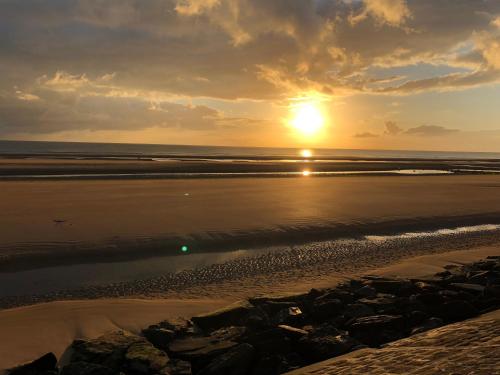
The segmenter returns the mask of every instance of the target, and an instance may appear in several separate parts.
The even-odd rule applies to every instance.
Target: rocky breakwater
[[[193,317],[189,320],[163,321],[144,329],[141,336],[123,332],[112,332],[94,340],[75,340],[58,366],[55,356],[50,353],[33,362],[10,370],[11,375],[38,374],[91,375],[126,374],[214,375],[271,375],[278,374],[365,347],[379,347],[389,342],[478,315],[500,307],[500,255],[463,266],[451,265],[432,277],[420,279],[404,279],[369,276],[346,282],[330,289],[312,290],[306,294],[275,297],[262,295],[206,315]]]

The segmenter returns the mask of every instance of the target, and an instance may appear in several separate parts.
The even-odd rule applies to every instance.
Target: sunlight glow
[[[292,106],[291,111],[292,116],[289,122],[292,127],[303,136],[312,137],[316,135],[322,128],[324,126],[325,120],[317,102],[312,100],[310,101],[302,101]]]
[[[307,177],[308,175],[309,177],[311,172],[308,170],[303,170],[302,173],[302,175]]]
[[[311,150],[307,149],[304,149],[300,151],[301,156],[304,158],[308,158],[312,157],[313,154]]]

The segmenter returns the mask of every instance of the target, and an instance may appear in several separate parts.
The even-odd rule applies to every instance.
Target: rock
[[[353,338],[345,334],[339,334],[337,335],[313,335],[304,337],[299,340],[299,351],[302,356],[311,362],[321,361],[333,357],[344,354],[350,351],[354,346],[358,344]]]
[[[471,293],[476,294],[480,294],[484,293],[485,289],[485,287],[481,285],[477,284],[467,283],[451,283],[450,286],[458,290],[462,290]]]
[[[377,292],[374,288],[368,285],[367,285],[355,290],[355,294],[358,296],[362,298],[371,298],[376,296]]]
[[[439,318],[431,317],[423,322],[422,324],[412,329],[411,334],[412,335],[424,332],[433,329],[437,328],[443,325],[443,320]]]
[[[374,309],[369,306],[359,303],[354,303],[356,304],[351,304],[347,305],[345,310],[344,311],[344,316],[348,319],[363,317],[373,315],[375,314]]]
[[[485,288],[485,295],[491,297],[500,298],[500,285],[490,285]]]
[[[354,319],[349,325],[350,330],[356,331],[371,330],[380,330],[384,329],[397,330],[401,329],[403,325],[403,317],[400,315],[373,315],[375,316],[362,317]]]
[[[242,340],[247,343],[251,344],[257,351],[260,356],[267,355],[270,353],[282,355],[287,354],[291,351],[291,341],[288,336],[290,332],[285,332],[285,330],[281,328],[276,327],[264,331],[248,333]]]
[[[247,327],[251,329],[263,329],[270,326],[270,321],[269,317],[265,317],[259,314],[259,315],[255,314],[251,314],[248,318],[246,324]]]
[[[355,338],[364,344],[377,347],[382,344],[402,338],[404,330],[404,320],[402,316],[398,315],[375,315],[373,316],[357,318],[348,324],[349,333]]]
[[[60,374],[63,375],[116,375],[117,373],[116,371],[104,366],[97,364],[85,362],[72,362],[65,366],[62,370]]]
[[[441,294],[439,292],[441,291],[437,291],[433,292],[428,292],[416,295],[415,297],[416,301],[421,303],[425,305],[428,309],[441,304],[445,301],[445,297]]]
[[[167,371],[165,372],[169,375],[192,375],[192,371],[190,363],[186,361],[171,359],[167,366]]]
[[[302,294],[287,293],[280,295],[265,295],[249,298],[249,302],[254,306],[258,306],[264,303],[271,302],[291,302],[296,305],[300,305],[302,301],[306,300],[309,296],[309,294]],[[312,292],[317,290],[313,289],[310,293]]]
[[[377,292],[381,293],[385,293],[389,294],[398,295],[404,294],[405,295],[409,295],[414,288],[411,282],[407,280],[372,280],[369,285],[374,288]]]
[[[228,326],[230,327],[225,327],[212,332],[209,337],[212,339],[219,341],[239,341],[245,334],[247,330],[246,327],[242,327]]]
[[[269,355],[259,359],[253,368],[252,375],[278,375],[282,373],[284,369],[282,357],[277,355]]]
[[[452,322],[470,318],[478,314],[478,312],[475,307],[466,301],[458,300],[452,300],[445,303],[441,305],[437,311],[440,317],[447,321],[452,321]]]
[[[492,259],[486,259],[488,260],[484,260],[477,262],[476,261],[473,265],[474,268],[487,271],[488,270],[492,270],[497,265],[497,261],[496,261]]]
[[[72,343],[71,347],[73,351],[70,358],[70,362],[85,362],[97,364],[116,370],[121,369],[126,351],[133,343],[144,342],[144,338],[120,331],[106,334],[98,338],[90,340],[76,340]]]
[[[191,319],[197,326],[204,330],[209,332],[229,325],[237,326],[241,326],[245,325],[247,319],[254,307],[247,300],[242,302],[238,302],[229,306],[228,307],[208,314],[196,316]]]
[[[158,327],[160,326],[150,326],[142,331],[142,333],[146,338],[150,342],[157,348],[163,350],[168,350],[168,344],[174,339],[176,335],[174,331],[169,329],[163,328]]]
[[[289,307],[284,309],[280,311],[272,317],[271,321],[276,325],[283,324],[294,325],[298,325],[301,321],[303,317],[303,314],[300,308],[296,306],[292,306],[294,307]]]
[[[375,312],[380,313],[390,312],[395,309],[395,304],[396,302],[395,297],[390,295],[386,296],[381,296],[377,295],[377,297],[372,299],[364,298],[358,300],[358,303],[368,306],[374,310]]]
[[[57,373],[57,359],[54,354],[50,352],[31,362],[14,368],[7,371],[8,375],[37,375]]]
[[[288,337],[292,339],[300,339],[300,338],[309,334],[309,332],[305,330],[293,327],[286,325],[280,325],[279,324],[278,329],[282,330],[284,334]]]
[[[180,339],[176,339],[169,344],[169,353],[171,353],[173,357],[189,361],[195,363],[203,363],[208,362],[217,356],[229,350],[238,345],[238,343],[229,340],[225,341],[222,341],[212,337],[188,337]]]
[[[495,282],[496,281],[498,281],[498,279],[494,273],[490,271],[478,271],[480,272],[475,272],[470,275],[467,281],[473,284],[477,284],[485,286]]]
[[[322,294],[320,294],[315,298],[315,302],[319,303],[319,302],[331,300],[339,300],[344,304],[352,303],[355,299],[353,294],[347,291],[338,289],[333,289],[335,290],[330,290]]]
[[[271,301],[267,301],[267,302],[260,304],[259,306],[264,312],[270,316],[274,315],[279,312],[286,309],[297,306],[297,302]]]
[[[161,370],[165,369],[169,361],[169,357],[163,352],[154,347],[151,343],[143,341],[145,342],[137,342],[130,345],[125,355],[124,367],[129,370],[138,374],[157,374],[161,372]]]
[[[319,321],[323,321],[331,319],[335,316],[340,314],[344,307],[341,301],[337,299],[330,300],[321,300],[313,305],[312,310],[312,316],[315,320]]]
[[[437,293],[440,289],[440,287],[439,287],[433,283],[431,283],[423,281],[418,281],[414,283],[414,285],[417,289],[418,293]]]
[[[250,344],[243,343],[233,348],[229,351],[213,359],[208,366],[201,370],[197,375],[245,375],[249,373],[255,353],[255,349]]]
[[[417,326],[421,324],[429,318],[429,316],[427,313],[417,310],[409,313],[407,317],[407,320],[410,326]]]

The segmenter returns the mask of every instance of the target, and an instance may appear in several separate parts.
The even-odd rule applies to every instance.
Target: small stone
[[[308,332],[305,330],[293,327],[286,325],[278,325],[278,328],[283,331],[286,336],[289,337],[293,339],[299,339],[304,336],[308,335]]]
[[[411,335],[412,335],[424,332],[433,329],[437,328],[443,325],[443,320],[439,318],[433,317],[431,317],[423,322],[422,324],[416,327],[411,331]]]

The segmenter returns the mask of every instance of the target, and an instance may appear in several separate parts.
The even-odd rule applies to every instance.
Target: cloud
[[[426,136],[444,136],[452,134],[459,132],[459,129],[454,129],[446,128],[441,126],[429,125],[425,125],[417,127],[411,128],[405,131],[405,134],[409,135]]]
[[[391,135],[395,135],[400,134],[403,130],[402,128],[398,126],[395,122],[391,121],[386,121],[385,126],[385,134]]]
[[[378,22],[387,24],[393,26],[400,26],[412,15],[407,5],[406,0],[364,0],[365,9],[359,15],[351,17],[351,22],[355,24],[365,19],[370,15],[374,17]]]
[[[379,136],[379,135],[369,132],[361,132],[363,133],[358,133],[353,136],[356,138],[374,138]]]
[[[205,105],[182,104],[170,101],[168,97],[157,96],[131,91],[122,91],[113,85],[113,74],[107,74],[93,78],[86,75],[75,75],[62,71],[57,71],[52,77],[44,76],[38,78],[30,88],[30,92],[17,91],[0,93],[0,134],[5,135],[23,133],[44,134],[72,130],[136,130],[150,128],[175,128],[181,130],[212,131],[225,129],[236,125],[242,127],[253,127],[263,124],[262,120],[243,117],[228,116],[223,112]]]
[[[32,126],[33,131],[50,127],[47,119],[51,118],[63,127],[63,118],[68,127],[78,124],[86,128],[96,127],[90,121],[110,128],[113,109],[119,119],[129,105],[136,109],[130,118],[137,118],[136,126],[163,121],[166,115],[146,113],[142,123],[139,114],[152,103],[175,103],[174,98],[199,98],[224,101],[253,100],[274,103],[312,91],[330,98],[358,94],[387,95],[410,95],[421,92],[462,90],[500,82],[499,41],[500,2],[467,0],[355,0],[149,0],[52,0],[1,0],[0,5],[0,90],[2,94],[2,129],[13,130],[12,122],[27,124],[26,117],[33,113],[43,114],[42,119],[32,118],[35,123],[45,122],[43,126]],[[97,102],[110,104],[110,109],[100,108],[101,114],[95,118],[82,112],[82,103],[89,103],[92,96]],[[221,118],[208,116],[198,123],[211,128],[215,122],[221,127]],[[421,65],[442,67],[438,74],[428,73]],[[183,115],[203,116],[198,112],[186,108]],[[393,74],[396,69],[406,69],[408,74]],[[130,128],[133,122],[123,118],[123,123]],[[14,121],[15,111],[21,120]]]

